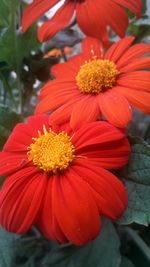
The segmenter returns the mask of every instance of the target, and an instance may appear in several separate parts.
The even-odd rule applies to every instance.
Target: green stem
[[[18,2],[17,0],[13,0],[11,3],[11,12],[12,10],[11,17],[11,24],[13,37],[13,41],[14,49],[15,53],[14,56],[16,60],[16,68],[17,80],[17,84],[19,96],[19,100],[18,111],[19,114],[23,115],[23,92],[21,80],[20,73],[20,63],[18,59],[18,47],[16,35],[16,26],[18,21],[17,20],[17,14]]]
[[[143,253],[148,260],[150,261],[150,249],[149,247],[137,233],[132,229],[128,227],[125,227],[125,230],[127,233],[131,238],[134,242],[139,248]]]
[[[0,78],[3,83],[4,89],[7,95],[8,92],[10,99],[12,99],[12,103],[14,108],[16,109],[16,104],[14,100],[13,102],[13,96],[11,88],[7,80],[1,72],[0,70]]]

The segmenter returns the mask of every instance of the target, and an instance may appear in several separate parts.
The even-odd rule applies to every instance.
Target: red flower
[[[141,0],[94,0],[96,1],[88,0],[76,0],[70,1],[66,0],[64,4],[61,6],[53,17],[42,25],[39,30],[39,37],[40,41],[45,41],[52,37],[60,30],[68,26],[73,16],[74,12],[76,12],[76,19],[79,26],[83,32],[87,35],[99,38],[104,42],[108,42],[107,26],[109,26],[121,37],[123,37],[128,26],[128,17],[125,8],[129,9],[131,12],[135,13],[138,18],[141,14],[142,4]],[[61,1],[57,0],[33,0],[33,3],[28,6],[24,12],[22,22],[23,27],[23,31],[27,30],[29,26],[47,11],[53,7],[57,3]]]
[[[39,227],[43,233],[47,238],[61,242],[67,242],[68,240],[77,245],[81,245],[95,238],[101,229],[100,218],[103,215],[114,220],[118,219],[123,213],[127,206],[127,193],[122,183],[115,176],[105,169],[113,169],[118,168],[126,164],[129,157],[129,145],[124,133],[106,122],[95,122],[87,124],[78,130],[73,132],[70,128],[68,124],[60,126],[49,126],[47,115],[34,116],[29,118],[26,124],[21,123],[17,125],[6,143],[3,150],[0,154],[0,175],[6,175],[8,176],[2,188],[0,196],[0,222],[3,227],[9,231],[17,233],[25,233],[33,224]]]
[[[103,49],[100,42],[96,39],[92,38],[85,38],[82,45],[82,53],[69,59],[67,63],[56,64],[52,69],[53,74],[57,79],[49,82],[44,86],[40,94],[41,101],[36,108],[36,113],[43,112],[54,111],[51,117],[51,122],[66,122],[71,118],[71,127],[73,128],[78,127],[85,122],[97,120],[101,114],[111,123],[118,127],[124,127],[132,118],[131,105],[140,110],[146,113],[150,113],[150,72],[142,69],[150,67],[150,57],[143,57],[144,54],[150,52],[150,45],[140,44],[131,45],[134,39],[133,37],[126,37],[110,47],[106,53],[103,53]]]

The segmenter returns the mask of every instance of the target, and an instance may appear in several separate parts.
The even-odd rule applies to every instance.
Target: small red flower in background
[[[36,108],[36,113],[54,111],[51,117],[51,122],[59,123],[68,121],[70,118],[70,123],[72,128],[80,127],[80,125],[87,122],[96,120],[102,115],[111,123],[118,127],[124,127],[131,121],[132,115],[131,106],[132,106],[146,113],[150,113],[150,72],[142,69],[150,67],[150,57],[144,57],[144,54],[150,52],[150,45],[140,44],[131,45],[135,37],[126,37],[110,47],[106,53],[103,52],[103,48],[99,40],[92,38],[85,38],[82,44],[82,53],[69,59],[67,63],[63,63],[53,66],[51,70],[56,79],[47,83],[40,92],[40,97],[41,101]]]
[[[31,116],[25,124],[21,123],[16,126],[0,154],[0,176],[7,175],[0,194],[0,223],[6,230],[17,233],[24,233],[29,230],[33,224],[40,228],[44,235],[49,239],[55,240],[63,243],[69,241],[77,245],[81,245],[95,238],[101,229],[100,216],[105,216],[114,220],[118,219],[123,213],[127,206],[127,193],[121,181],[105,169],[116,169],[126,164],[128,160],[130,151],[130,147],[124,133],[106,122],[95,122],[87,124],[73,132],[67,124],[61,126],[49,125],[47,115]]]
[[[40,41],[45,41],[49,39],[55,35],[58,31],[68,26],[73,16],[74,12],[76,13],[76,19],[79,26],[83,32],[87,35],[101,39],[104,43],[108,43],[108,38],[107,27],[109,26],[121,37],[123,37],[128,26],[128,17],[125,8],[129,9],[131,12],[135,13],[138,18],[141,14],[142,4],[141,0],[93,0],[74,0],[70,1],[66,0],[64,4],[61,6],[53,17],[42,25],[39,30],[39,37]],[[23,31],[26,31],[30,25],[34,22],[47,11],[60,1],[58,0],[33,0],[33,3],[28,6],[23,13],[23,17],[22,21]]]

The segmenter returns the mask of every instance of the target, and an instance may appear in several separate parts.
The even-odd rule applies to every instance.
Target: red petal
[[[70,66],[69,60],[67,63],[59,63],[54,65],[51,69],[52,74],[57,78],[69,80],[74,81],[76,73],[73,67],[72,69]]]
[[[144,112],[145,113],[150,114],[150,94],[149,92],[141,91],[130,88],[120,87],[115,89],[116,93],[122,94],[122,95],[128,99],[129,103],[135,107],[136,108]]]
[[[60,107],[50,115],[49,119],[49,123],[52,124],[62,124],[67,123],[70,119],[70,115],[72,111],[74,104],[74,100],[70,101],[69,103],[65,104]]]
[[[27,7],[23,13],[22,22],[22,31],[26,31],[36,20],[52,7],[60,0],[53,0],[49,1],[45,0],[34,0],[33,3],[32,3]]]
[[[115,33],[116,32],[120,37],[123,37],[125,34],[126,30],[128,26],[128,17],[126,13],[121,6],[112,1],[108,0],[106,0],[101,3],[102,1],[100,0],[98,1],[102,4],[103,8],[107,14],[107,25],[111,26],[111,27]]]
[[[74,129],[80,128],[81,126],[82,125],[88,122],[91,122],[97,120],[98,116],[100,113],[97,101],[97,98],[94,96],[85,96],[82,100],[78,101],[74,106],[72,111],[70,123],[71,127]]]
[[[76,55],[72,57],[69,58],[68,63],[69,69],[74,70],[75,74],[76,76],[77,74],[80,69],[81,65],[83,65],[85,63],[84,56],[83,58],[82,54],[77,54],[79,55]]]
[[[74,89],[70,88],[64,89],[59,88],[54,92],[51,93],[51,92],[45,97],[43,98],[37,106],[35,110],[36,115],[37,114],[39,113],[48,112],[54,110],[59,107],[66,103],[70,102],[73,98],[75,102],[77,100],[80,95],[79,90],[77,90],[77,87],[72,88]]]
[[[120,75],[120,76],[117,81],[117,85],[120,87],[124,87],[132,89],[132,88],[137,90],[140,91],[145,91],[150,92],[150,72],[148,71],[137,71],[129,73],[128,73]]]
[[[89,37],[87,37],[83,40],[82,45],[82,53],[85,59],[85,60],[89,60],[90,59],[95,58],[99,59],[103,57],[103,47],[101,42],[97,39]]]
[[[104,122],[94,122],[84,125],[74,133],[74,136],[72,137],[72,141],[75,145],[77,149],[84,148],[82,147],[93,145],[101,144],[105,143],[105,145],[115,141],[115,140],[118,141],[124,138],[125,136],[125,134],[123,132],[112,125],[108,123],[103,121]]]
[[[29,131],[28,130],[28,126],[26,124],[20,123],[16,125],[16,126],[13,130],[13,132],[12,132],[4,146],[3,150],[5,151],[12,152],[22,152],[26,153],[27,151],[27,147],[33,142],[32,140],[32,136],[31,136]]]
[[[77,3],[76,10],[76,18],[79,25],[81,29],[86,35],[95,37],[96,38],[100,39],[106,44],[108,44],[108,34],[106,28],[106,15],[103,8],[102,3],[99,3],[87,0],[88,1],[80,2],[82,3]]]
[[[17,171],[18,170],[24,168],[27,163],[29,163],[28,159],[26,154],[12,153],[2,152],[0,154],[0,176],[2,176],[10,174]]]
[[[125,98],[126,97],[121,97],[123,96],[114,92],[116,91],[111,90],[110,92],[108,91],[104,93],[99,96],[99,103],[102,113],[108,121],[117,127],[124,127],[131,121],[132,117],[132,113],[131,108],[128,102]]]
[[[88,184],[97,204],[99,208],[100,213],[109,218],[115,220],[119,219],[125,210],[127,206],[128,199],[127,197],[127,193],[123,185],[120,180],[115,177],[114,175],[98,166],[93,165],[92,163],[90,164],[85,161],[81,160],[83,161],[78,160],[75,166],[72,167],[75,172],[81,177],[81,179],[85,180]]]
[[[130,47],[120,58],[117,63],[117,66],[119,69],[127,65],[131,62],[133,61],[131,60],[135,60],[137,59],[145,54],[150,52],[150,45],[145,44],[141,43],[140,44],[136,44]]]
[[[126,72],[137,70],[139,69],[150,68],[150,58],[141,58],[137,60],[134,60],[122,68],[120,68],[120,72],[123,73],[121,72]],[[131,73],[132,76],[132,72]]]
[[[3,227],[9,231],[20,233],[24,233],[29,230],[35,219],[39,210],[41,203],[46,187],[47,183],[47,179],[44,177],[43,173],[34,173],[36,168],[28,168],[21,170],[16,173],[8,178],[7,179],[2,188],[0,199],[0,207],[1,211],[0,216],[0,220]]]
[[[88,165],[93,164],[97,164],[97,166],[108,169],[117,169],[121,167],[126,165],[129,159],[130,151],[130,146],[127,139],[123,138],[125,139],[120,140],[116,140],[111,142],[105,142],[99,145],[99,144],[87,146],[79,149],[76,149],[76,159],[81,159],[86,161]]]
[[[12,133],[5,144],[3,149],[4,151],[19,152],[25,152],[27,151],[27,147],[33,142],[32,137],[38,137],[38,131],[44,132],[43,131],[43,125],[45,125],[47,129],[48,127],[49,129],[48,120],[48,116],[44,114],[41,115],[28,117],[27,123],[21,123],[17,124]]]
[[[126,51],[133,41],[134,41],[135,37],[129,36],[131,37],[126,37],[120,40],[114,44],[109,48],[105,54],[105,59],[107,59],[111,60],[115,62],[120,59],[123,55],[125,51]]]
[[[68,1],[64,3],[55,14],[51,20],[49,20],[42,25],[39,30],[39,39],[41,42],[46,41],[51,38],[60,30],[68,26],[70,22],[73,15],[73,13],[75,9],[75,3],[73,2],[68,2]]]
[[[56,94],[54,93],[58,90],[71,89],[75,89],[76,87],[75,81],[73,80],[59,79],[55,79],[57,80],[51,80],[45,84],[42,88],[40,92],[39,98],[41,99],[50,94]]]
[[[61,242],[61,243],[65,243],[67,240],[64,235],[60,228],[56,219],[54,215],[53,207],[52,202],[53,201],[52,197],[52,193],[53,183],[54,179],[59,179],[59,177],[55,176],[54,177],[50,176],[48,181],[47,188],[45,192],[45,195],[43,200],[43,204],[40,211],[39,216],[37,219],[37,224],[43,233],[47,238],[51,240],[55,240]]]
[[[137,15],[137,17],[140,17],[141,16],[142,6],[142,1],[140,0],[135,0],[137,1],[133,0],[112,0],[115,2],[120,5],[124,6],[124,7],[129,9],[131,11]]]
[[[61,176],[57,179],[54,180],[52,198],[53,196],[53,207],[54,213],[63,232],[69,241],[76,245],[81,245],[85,244],[97,236],[100,230],[100,222],[98,210],[96,204],[88,187],[86,183],[75,174],[73,174],[70,169],[65,176]]]

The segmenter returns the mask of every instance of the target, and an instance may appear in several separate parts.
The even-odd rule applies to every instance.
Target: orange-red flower
[[[51,117],[51,122],[67,122],[70,118],[71,127],[75,128],[88,121],[93,121],[98,119],[102,115],[111,123],[118,127],[125,127],[132,117],[131,105],[132,106],[146,113],[150,113],[150,71],[141,69],[150,68],[150,57],[144,57],[144,54],[150,52],[150,45],[140,44],[131,45],[135,37],[127,37],[119,41],[110,47],[106,53],[103,52],[103,48],[98,39],[90,38],[85,38],[82,44],[82,53],[69,59],[67,63],[56,64],[52,69],[52,71],[56,79],[47,83],[41,91],[40,96],[41,100],[36,109],[36,113],[43,112],[54,111]]]
[[[141,0],[104,0],[66,0],[53,17],[42,25],[39,30],[39,37],[40,41],[45,41],[52,37],[60,30],[68,26],[73,16],[74,12],[76,13],[76,19],[78,24],[81,29],[85,34],[93,37],[100,38],[103,42],[108,43],[108,38],[107,27],[109,26],[121,37],[123,37],[128,26],[128,17],[125,8],[129,9],[131,12],[135,13],[137,17],[140,17],[141,13],[142,4]],[[57,0],[33,0],[33,3],[28,6],[25,10],[23,14],[22,25],[24,31],[35,21],[42,15],[47,11],[53,7],[57,3],[61,1]]]
[[[29,230],[32,225],[38,226],[47,238],[61,242],[67,242],[68,240],[77,245],[81,245],[95,238],[101,229],[100,216],[105,216],[114,220],[118,219],[123,213],[127,206],[127,193],[121,181],[105,169],[113,169],[118,168],[126,164],[128,160],[130,147],[124,133],[106,122],[95,122],[87,124],[76,131],[72,131],[68,124],[59,126],[53,125],[49,126],[47,115],[31,116],[25,124],[21,123],[16,126],[0,154],[0,175],[7,175],[0,194],[0,224],[9,231],[17,233],[24,233]]]

